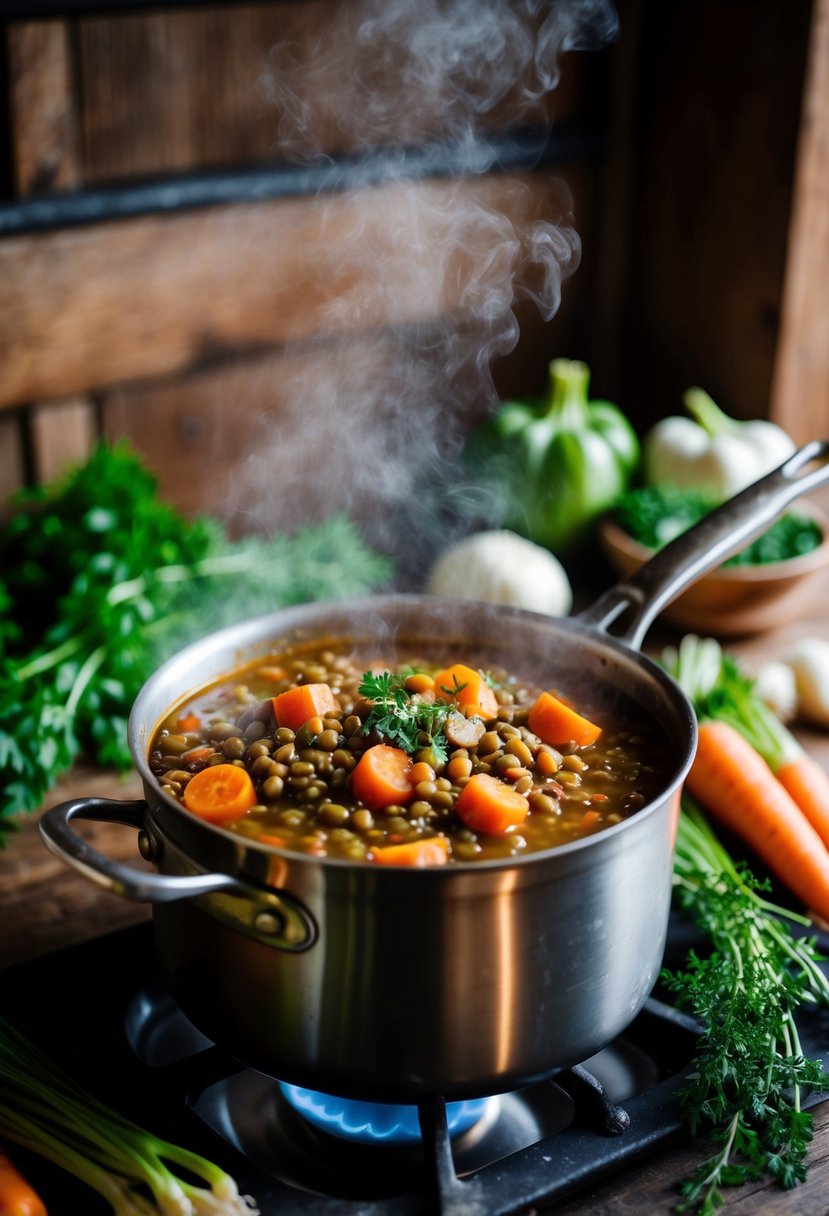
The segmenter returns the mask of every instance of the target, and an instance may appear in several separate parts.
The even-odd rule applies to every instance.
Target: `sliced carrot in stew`
[[[188,764],[205,762],[211,756],[216,754],[215,747],[207,745],[205,746],[197,746],[182,754],[182,760]]]
[[[393,804],[403,805],[414,797],[414,789],[409,778],[413,762],[405,751],[383,744],[379,744],[367,749],[362,755],[351,776],[352,793],[369,809],[374,810]]]
[[[253,782],[244,768],[231,764],[220,764],[202,769],[192,777],[185,787],[181,800],[188,810],[209,822],[220,823],[238,818],[257,803]]]
[[[547,692],[542,692],[530,709],[528,715],[529,729],[545,742],[554,746],[562,746],[571,742],[580,747],[587,746],[595,742],[601,734],[601,728],[575,711],[558,698]]]
[[[499,705],[494,693],[480,673],[463,664],[457,663],[439,672],[434,679],[436,696],[443,701],[454,701],[461,709],[487,720],[497,717]]]
[[[449,842],[445,837],[438,836],[385,847],[372,850],[370,854],[371,859],[378,864],[408,867],[423,867],[446,864],[448,860]]]
[[[526,797],[500,780],[488,774],[480,773],[471,777],[460,793],[455,805],[455,811],[467,827],[492,835],[503,835],[511,828],[523,823],[529,812],[529,803]]]
[[[297,731],[313,717],[325,717],[339,714],[342,710],[329,685],[324,683],[301,685],[287,690],[272,699],[277,725]]]

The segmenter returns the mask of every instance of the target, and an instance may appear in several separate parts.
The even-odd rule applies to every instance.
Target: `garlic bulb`
[[[755,675],[754,692],[768,705],[781,721],[790,722],[795,718],[798,706],[798,698],[795,674],[793,668],[787,663],[780,660],[771,660],[760,666]]]
[[[566,616],[572,605],[572,590],[567,575],[559,561],[547,550],[507,530],[481,532],[470,536],[447,549],[434,565],[428,580],[428,591],[434,595],[512,605],[525,609],[554,616]]]
[[[829,727],[829,640],[811,636],[798,641],[786,659],[793,669],[797,688],[799,713],[802,718],[818,726]]]

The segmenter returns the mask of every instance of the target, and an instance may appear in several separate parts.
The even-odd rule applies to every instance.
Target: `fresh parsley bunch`
[[[390,576],[389,562],[366,547],[350,521],[338,516],[297,533],[232,542],[215,519],[188,520],[159,498],[155,480],[125,444],[111,447],[101,444],[86,463],[55,485],[19,495],[9,522],[0,532],[0,835],[16,812],[35,809],[58,777],[82,752],[100,764],[126,769],[132,764],[126,741],[127,718],[136,695],[158,663],[192,640],[224,625],[290,604],[362,594]]]

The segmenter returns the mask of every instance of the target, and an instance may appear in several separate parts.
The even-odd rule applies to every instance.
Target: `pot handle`
[[[74,818],[127,825],[144,833],[144,816],[149,808],[144,800],[117,800],[102,798],[79,798],[62,803],[45,812],[39,821],[41,835],[50,851],[92,881],[113,893],[133,901],[159,903],[226,890],[239,890],[242,885],[228,875],[206,873],[190,875],[163,875],[143,872],[109,858],[95,849],[72,830],[71,822]]]
[[[655,617],[685,589],[743,547],[768,527],[792,501],[829,482],[829,440],[815,440],[802,447],[777,468],[727,501],[669,544],[628,578],[608,590],[574,619],[609,634],[612,625],[620,622],[621,626],[613,635],[638,650]],[[818,460],[824,461],[818,467],[805,471],[809,465]]]

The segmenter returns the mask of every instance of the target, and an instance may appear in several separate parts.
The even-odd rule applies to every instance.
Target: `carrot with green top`
[[[410,777],[412,766],[411,757],[401,749],[378,743],[364,751],[351,775],[351,791],[369,810],[378,810],[389,805],[404,805],[414,798],[414,789]]]
[[[272,702],[277,725],[297,731],[311,719],[317,717],[321,718],[339,715],[341,708],[329,685],[325,683],[313,683],[294,687],[272,698]]]
[[[193,813],[211,823],[220,824],[241,817],[257,802],[256,792],[251,778],[243,767],[232,764],[219,764],[202,769],[187,782],[182,797],[185,807]]]
[[[442,835],[374,849],[368,855],[376,864],[419,868],[447,864],[449,857],[449,841]]]
[[[493,835],[504,835],[511,829],[523,823],[529,813],[529,803],[526,797],[490,774],[480,773],[471,777],[461,791],[455,805],[455,811],[466,826],[474,830]]]
[[[688,634],[677,649],[667,649],[663,656],[663,663],[690,697],[701,720],[708,718],[727,722],[741,733],[766,762],[823,842],[829,849],[829,775],[804,749],[792,733],[755,691],[755,681],[741,672],[734,658],[724,654],[716,639],[701,639]]]
[[[687,779],[687,790],[721,823],[740,837],[806,907],[829,920],[829,852],[817,832],[756,750],[736,728],[726,721],[709,719],[700,724],[698,750]]]
[[[548,692],[542,692],[529,710],[528,723],[530,730],[546,743],[558,748],[572,742],[578,747],[588,746],[596,741],[601,734],[601,727],[579,714],[562,700]]]

